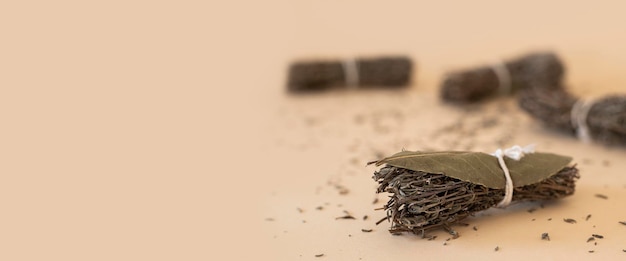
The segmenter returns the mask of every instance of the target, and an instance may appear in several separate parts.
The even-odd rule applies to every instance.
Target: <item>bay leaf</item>
[[[450,177],[496,189],[503,189],[505,185],[505,181],[504,172],[501,168],[496,157],[485,153],[477,152],[450,151],[432,152],[418,152],[404,151],[375,162],[377,166],[384,164],[388,164],[392,166],[430,173],[443,174]],[[519,187],[539,182],[555,174],[570,163],[571,157],[564,156],[548,153],[533,153],[526,155],[518,161],[505,157],[505,162],[509,170],[514,186]]]
[[[539,182],[557,173],[566,166],[568,166],[572,159],[571,157],[548,153],[532,153],[526,155],[518,161],[505,157],[504,158],[505,163],[509,169],[509,171],[515,187],[523,186]]]

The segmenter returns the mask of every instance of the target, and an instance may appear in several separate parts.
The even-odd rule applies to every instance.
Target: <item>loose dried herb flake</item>
[[[603,199],[608,199],[608,196],[601,194],[595,194],[595,198],[596,197]]]
[[[577,223],[575,219],[569,218],[564,218],[564,220],[563,218],[564,222],[568,223],[573,224]]]

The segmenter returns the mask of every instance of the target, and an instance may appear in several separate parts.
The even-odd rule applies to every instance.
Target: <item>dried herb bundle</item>
[[[386,165],[374,173],[373,179],[380,183],[376,193],[386,192],[391,193],[390,199],[384,207],[387,212],[387,218],[391,223],[390,233],[408,232],[424,236],[427,230],[442,228],[450,230],[450,226],[475,213],[496,206],[504,197],[504,184],[502,170],[498,173],[499,168],[496,158],[488,154],[467,152],[403,152],[373,163]],[[567,166],[572,158],[546,153],[534,153],[523,158],[519,161],[505,160],[515,184],[513,195],[513,202],[557,199],[573,194],[575,190],[575,183],[579,176],[576,166]]]
[[[572,122],[572,108],[578,99],[568,93],[562,88],[545,89],[539,88],[531,88],[520,93],[518,102],[520,107],[530,114],[531,116],[540,120],[547,126],[561,131],[575,136],[577,129],[577,125]],[[608,145],[626,145],[626,96],[611,95],[595,100],[589,110],[585,121],[588,127],[589,133],[591,138],[596,141]]]
[[[360,87],[400,87],[409,85],[413,68],[411,60],[407,57],[392,57],[366,58],[356,59],[352,65],[356,71],[353,76],[357,79],[349,79],[349,69],[344,61],[305,61],[293,63],[289,68],[287,85],[288,91],[296,93],[325,90],[336,87],[345,87],[351,84],[351,80]]]
[[[440,89],[442,99],[449,102],[458,103],[467,103],[479,101],[498,93],[500,88],[501,84],[510,84],[510,93],[514,92],[518,90],[525,89],[530,87],[555,88],[560,86],[565,70],[564,66],[556,54],[549,52],[540,52],[526,55],[506,62],[502,65],[507,72],[506,73],[510,79],[510,83],[503,83],[496,70],[498,65],[484,66],[476,68],[449,73],[444,79]]]

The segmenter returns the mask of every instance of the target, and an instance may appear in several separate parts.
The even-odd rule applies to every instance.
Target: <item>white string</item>
[[[349,87],[358,87],[359,83],[359,77],[358,66],[356,60],[352,58],[347,59],[343,60],[343,66],[345,77],[346,85]]]
[[[573,106],[570,114],[572,126],[576,129],[577,136],[582,142],[587,143],[591,143],[591,138],[588,127],[587,122],[588,114],[591,108],[594,104],[595,100],[591,98],[585,99],[579,99]]]
[[[511,75],[510,72],[506,66],[506,64],[501,60],[497,60],[491,64],[491,67],[495,73],[498,79],[499,85],[499,91],[501,95],[507,95],[511,93],[512,85]]]
[[[518,145],[513,146],[510,148],[504,150],[500,149],[491,154],[497,158],[500,166],[503,170],[505,175],[505,195],[503,199],[498,203],[497,207],[502,208],[507,206],[511,203],[512,199],[513,193],[514,188],[511,176],[509,170],[504,161],[504,156],[512,159],[518,161],[527,154],[534,153],[535,144],[531,144],[522,148]]]

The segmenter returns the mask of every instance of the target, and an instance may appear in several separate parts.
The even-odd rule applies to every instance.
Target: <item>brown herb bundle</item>
[[[572,108],[578,99],[568,93],[562,88],[545,89],[541,88],[531,88],[520,93],[518,102],[520,107],[549,127],[562,131],[571,135],[575,135],[578,127],[572,120]],[[608,145],[626,145],[626,96],[611,95],[595,100],[589,110],[585,120],[591,138],[596,141]]]
[[[442,155],[431,155],[417,154],[401,153],[374,163],[379,164],[388,163],[374,174],[373,179],[379,183],[377,193],[386,192],[391,193],[390,199],[384,207],[387,212],[387,218],[391,223],[390,233],[408,232],[424,236],[427,230],[442,228],[451,231],[450,226],[477,212],[496,206],[504,197],[504,187],[490,178],[495,162],[491,162],[489,156],[498,161],[487,153],[458,154]],[[577,167],[563,166],[571,159],[551,154],[538,154],[523,162],[516,163],[509,160],[511,174],[520,186],[515,186],[513,194],[513,202],[559,199],[575,192],[575,183],[579,176]],[[452,158],[461,155],[461,161],[449,160],[449,166],[438,166],[433,164],[447,163],[445,157]],[[523,180],[535,172],[547,169],[545,173]],[[536,182],[532,181],[545,176],[545,178]],[[468,164],[473,165],[473,168],[467,168]],[[417,169],[429,169],[428,172]],[[456,168],[460,173],[453,173]],[[465,169],[469,173],[462,173]]]
[[[316,91],[320,91],[333,88],[344,88],[351,84],[345,62],[337,60],[320,61],[303,61],[292,63],[289,69],[287,87],[289,92],[298,93]],[[401,87],[409,85],[413,68],[412,62],[408,57],[398,56],[388,56],[390,57],[364,58],[355,59],[352,65],[356,71],[355,74],[356,79],[352,79],[358,86],[363,88],[382,87]]]
[[[505,62],[501,65],[494,64],[490,66],[483,66],[476,68],[449,73],[444,79],[440,87],[441,96],[444,101],[455,103],[467,103],[479,101],[498,93],[502,84],[509,85],[511,93],[523,89],[540,86],[543,88],[551,88],[560,86],[565,70],[563,64],[556,54],[549,52],[540,52],[530,54]],[[510,83],[503,83],[496,72],[497,66],[504,66],[507,74],[510,79]]]

